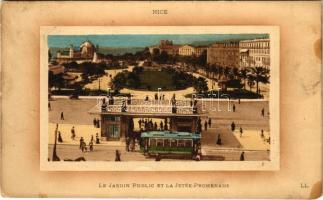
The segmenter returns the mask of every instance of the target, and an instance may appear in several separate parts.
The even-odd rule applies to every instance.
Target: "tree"
[[[204,93],[208,91],[207,81],[206,81],[204,77],[200,77],[196,79],[195,80],[193,84],[194,89],[198,92],[196,93]]]
[[[252,67],[254,68],[250,68],[251,72],[252,73],[248,76],[251,78],[256,82],[256,88],[257,94],[260,94],[259,87],[259,82],[266,84],[269,83],[269,69],[267,69],[263,67]]]
[[[137,73],[131,72],[130,72],[126,74],[127,76],[126,85],[127,87],[131,87],[138,88],[140,85],[140,79]]]
[[[152,57],[152,61],[157,62],[159,62],[160,54],[160,50],[158,48],[154,48],[153,51]]]
[[[143,72],[143,68],[141,67],[135,66],[132,71],[137,74],[139,74]]]
[[[54,87],[59,88],[59,89],[64,87],[64,83],[63,74],[60,74],[54,75],[52,71],[49,71],[48,74],[48,86],[50,87]]]
[[[116,90],[120,90],[125,86],[126,82],[126,78],[125,73],[119,73],[113,78],[112,82],[113,84],[112,86],[114,87],[112,88]]]
[[[160,55],[159,62],[160,63],[164,64],[167,63],[169,57],[166,51],[162,51]]]
[[[51,51],[49,49],[48,52],[48,61],[49,63],[52,57]]]

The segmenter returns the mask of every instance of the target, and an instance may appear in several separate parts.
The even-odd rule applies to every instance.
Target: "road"
[[[125,150],[125,146],[94,146],[94,152],[83,152],[80,150],[78,145],[57,145],[57,149],[56,151],[58,156],[62,160],[69,159],[73,160],[80,157],[84,157],[88,161],[115,161],[115,151],[118,150],[121,152],[121,161],[154,161],[155,157],[145,157],[142,153],[138,151],[134,152],[128,152]],[[240,150],[234,150],[208,149],[207,147],[206,152],[209,156],[204,157],[205,160],[217,160],[217,157],[224,157],[224,161],[239,161],[241,152]],[[245,151],[245,160],[247,161],[264,160],[268,160],[269,152],[263,151]],[[48,152],[48,156],[51,160],[53,151],[53,145],[49,145]],[[178,161],[178,159],[163,158],[162,161]],[[182,161],[189,161],[192,159],[185,158],[187,159],[182,159]]]

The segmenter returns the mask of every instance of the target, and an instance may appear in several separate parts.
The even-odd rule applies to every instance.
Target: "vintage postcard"
[[[322,134],[321,77],[322,59],[321,2],[305,1],[264,2],[252,1],[121,1],[38,1],[26,2],[4,1],[2,6],[1,15],[1,176],[1,195],[13,197],[86,197],[125,198],[226,198],[243,199],[288,198],[292,199],[317,198],[322,194]]]
[[[41,27],[41,71],[40,75],[41,95],[41,133],[40,140],[41,154],[40,161],[42,170],[128,170],[132,171],[153,170],[161,171],[168,170],[279,170],[279,28],[271,26],[256,27],[240,26],[164,27]]]

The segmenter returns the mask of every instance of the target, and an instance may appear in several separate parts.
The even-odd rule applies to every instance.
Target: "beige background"
[[[87,196],[118,197],[219,197],[262,198],[266,197],[277,198],[316,198],[321,192],[321,153],[322,147],[321,126],[321,2],[90,2],[5,2],[2,9],[2,96],[2,168],[1,177],[3,195],[14,196]],[[279,26],[281,35],[280,68],[280,117],[281,121],[280,136],[280,171],[267,172],[163,172],[40,172],[39,167],[39,130],[40,126],[39,91],[40,41],[39,36],[40,26],[112,26],[138,25],[142,26],[223,25],[244,25]],[[111,183],[220,183],[229,184],[229,188],[195,188],[151,189],[135,188],[122,189],[98,188],[99,183]],[[152,9],[168,9],[168,15],[152,15]],[[309,187],[301,188],[305,184]]]

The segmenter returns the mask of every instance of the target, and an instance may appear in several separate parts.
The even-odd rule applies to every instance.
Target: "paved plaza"
[[[268,101],[244,101],[242,100],[239,105],[238,101],[232,101],[228,111],[228,103],[224,101],[209,103],[211,102],[199,102],[200,108],[205,111],[201,118],[202,120],[202,152],[208,157],[221,156],[225,160],[239,160],[241,152],[245,150],[245,160],[268,160],[270,144],[267,142],[270,136],[269,125]],[[82,152],[79,148],[79,140],[82,136],[87,145],[93,136],[95,138],[97,132],[100,136],[100,129],[93,126],[93,119],[100,117],[95,115],[90,115],[88,111],[97,104],[97,98],[87,99],[72,100],[65,98],[56,98],[51,102],[51,109],[49,112],[49,148],[49,159],[52,155],[52,149],[56,124],[58,124],[58,129],[61,133],[63,143],[58,143],[57,148],[57,152],[61,159],[71,159],[79,157],[83,157],[87,160],[114,160],[115,156],[115,149],[121,151],[123,160],[150,160],[153,158],[148,158],[139,152],[139,146],[136,147],[136,152],[125,152],[125,141],[109,141],[101,140],[101,144],[94,145],[94,152]],[[212,121],[211,126],[204,130],[204,124],[210,117]],[[76,134],[75,140],[71,140],[71,128],[74,126]],[[236,126],[235,132],[231,132],[231,124],[233,121]],[[220,134],[222,145],[215,144]],[[261,116],[261,109],[265,109],[265,117]],[[134,129],[138,129],[138,124],[136,120],[134,122]],[[64,114],[64,120],[59,119],[62,111]],[[261,136],[261,130],[264,130],[264,137]],[[234,104],[235,106],[235,112],[231,111]],[[240,135],[240,126],[244,131]],[[163,159],[167,161],[173,159]]]

